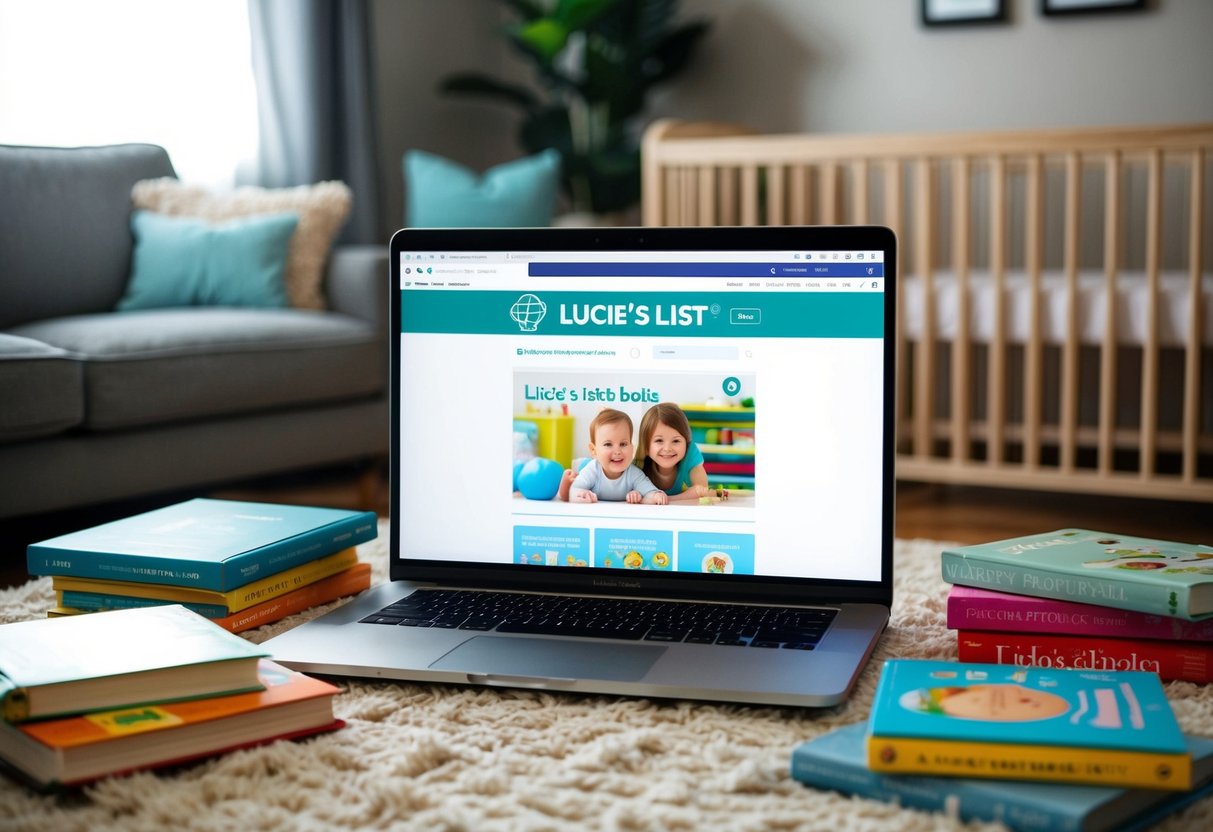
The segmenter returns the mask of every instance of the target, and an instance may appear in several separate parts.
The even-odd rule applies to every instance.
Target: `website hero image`
[[[756,487],[755,468],[756,382],[753,373],[689,372],[655,369],[609,371],[518,368],[513,372],[512,481],[515,504],[514,557],[519,564],[637,569],[752,573],[754,564],[752,524]],[[700,527],[710,541],[694,539],[683,530]]]

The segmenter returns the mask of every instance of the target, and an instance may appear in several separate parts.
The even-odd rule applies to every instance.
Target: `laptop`
[[[887,228],[842,227],[535,229],[404,229],[391,240],[391,342],[390,581],[266,643],[277,661],[304,672],[358,677],[809,707],[834,705],[846,698],[887,623],[892,599],[895,236]]]

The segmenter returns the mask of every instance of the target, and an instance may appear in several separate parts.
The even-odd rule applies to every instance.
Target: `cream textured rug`
[[[939,543],[899,540],[896,549],[896,591],[891,625],[848,704],[821,711],[579,696],[381,682],[344,681],[334,709],[349,723],[344,730],[303,741],[240,751],[168,773],[147,773],[101,782],[75,795],[47,798],[0,777],[0,830],[149,830],[291,830],[336,829],[509,830],[894,830],[1001,829],[996,825],[961,826],[944,817],[809,789],[788,778],[789,751],[799,742],[837,726],[866,719],[879,666],[885,657],[955,658],[954,635],[944,627],[945,586],[938,574]],[[1172,682],[1168,691],[1185,730],[1213,735],[1213,696],[1205,686]],[[48,578],[0,593],[0,622],[40,617],[52,599]],[[1173,831],[1213,828],[1213,800],[1207,799],[1159,827]],[[360,547],[360,556],[374,565],[376,581],[386,580],[386,529],[375,542]],[[304,620],[298,616],[247,634],[257,642]]]

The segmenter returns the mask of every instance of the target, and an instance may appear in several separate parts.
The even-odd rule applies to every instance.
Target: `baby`
[[[606,408],[595,416],[589,427],[590,439],[589,448],[591,459],[573,479],[569,491],[569,502],[625,501],[629,503],[664,504],[668,502],[668,495],[656,486],[640,469],[632,464],[636,449],[632,442],[633,422],[625,412]]]

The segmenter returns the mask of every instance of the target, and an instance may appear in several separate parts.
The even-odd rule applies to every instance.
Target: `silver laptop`
[[[321,674],[795,706],[828,706],[846,698],[887,623],[892,598],[894,234],[879,227],[786,227],[782,228],[402,230],[391,241],[391,579],[342,607],[267,642],[275,658],[289,667]]]

